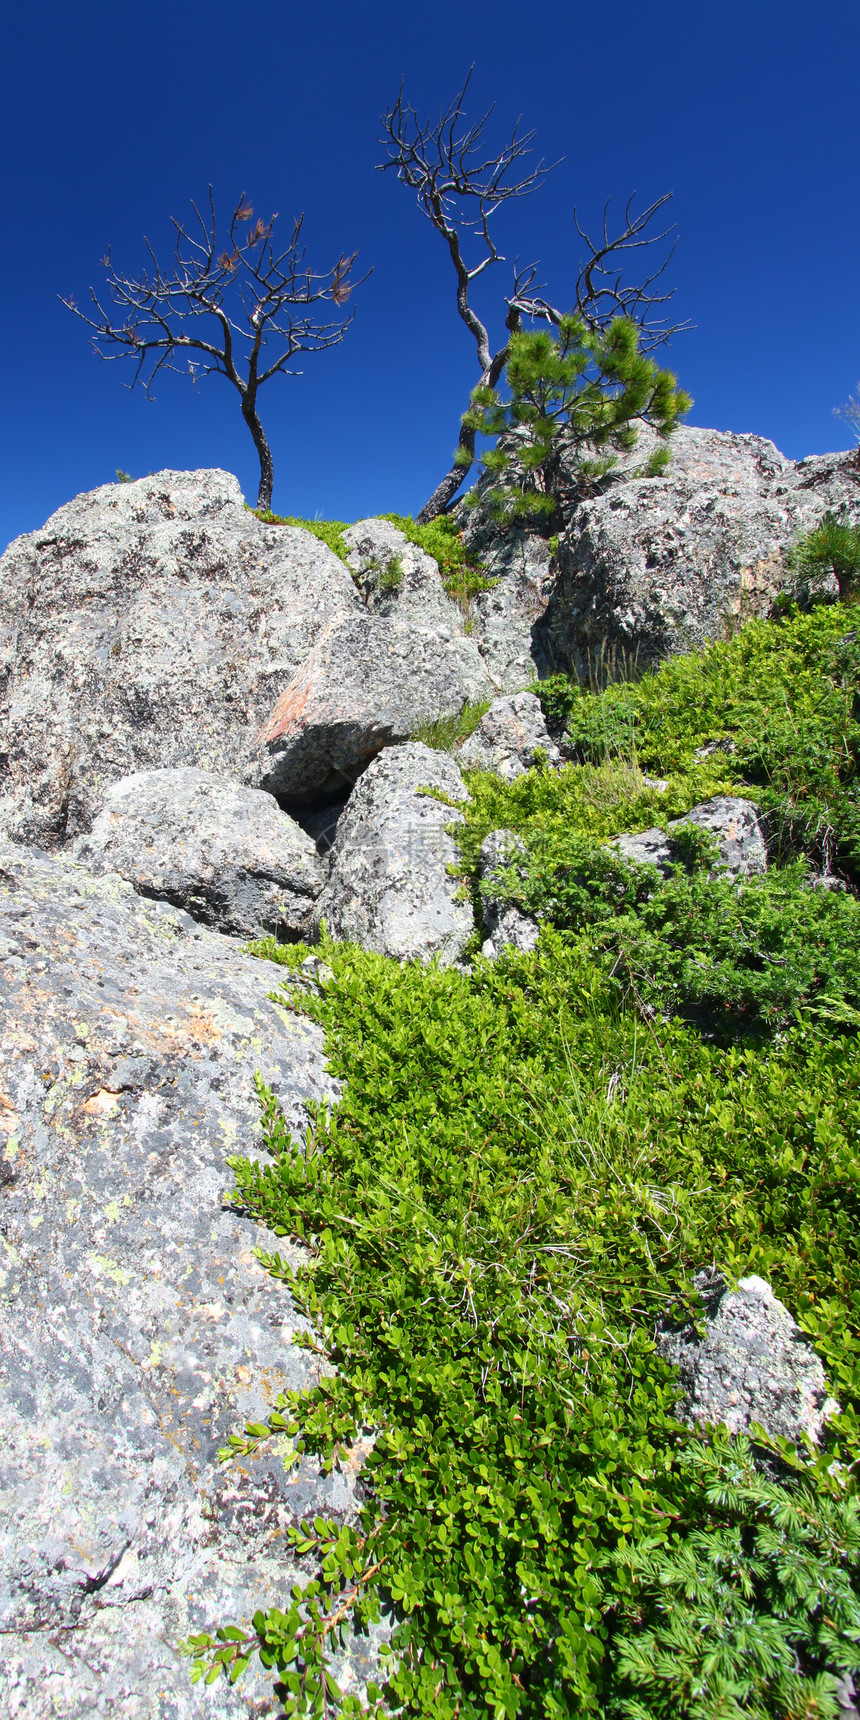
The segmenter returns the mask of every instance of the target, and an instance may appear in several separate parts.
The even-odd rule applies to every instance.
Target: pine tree
[[[550,330],[521,331],[512,336],[505,371],[509,398],[484,385],[475,389],[462,423],[473,432],[494,439],[495,445],[480,457],[484,480],[469,498],[486,506],[502,522],[538,517],[549,523],[558,510],[561,462],[592,483],[611,470],[620,453],[632,451],[638,441],[638,420],[650,422],[662,442],[645,468],[650,476],[666,466],[670,457],[668,441],[681,416],[691,408],[691,398],[678,387],[675,375],[641,352],[638,327],[629,319],[615,318],[605,330],[590,329],[582,318],[569,314]]]

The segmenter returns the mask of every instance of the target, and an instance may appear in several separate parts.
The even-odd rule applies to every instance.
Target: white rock
[[[12,543],[0,560],[0,754],[3,761],[4,824],[19,837],[48,845],[63,843],[89,829],[109,783],[136,771],[190,765],[241,778],[253,736],[333,614],[365,611],[346,566],[323,544],[303,529],[262,523],[245,507],[237,480],[223,471],[160,472],[135,482],[108,485],[78,497],[53,515],[42,529]]]
[[[431,787],[457,802],[469,798],[454,760],[417,742],[388,749],[372,762],[358,782],[339,821],[331,855],[331,873],[314,911],[317,925],[324,921],[331,936],[401,960],[429,961],[434,956],[444,966],[458,961],[474,928],[471,906],[448,869],[457,863],[457,846],[447,827],[464,821],[462,813],[420,791]]]
[[[132,774],[111,785],[91,832],[74,844],[74,856],[96,873],[115,872],[129,880],[140,893],[169,900],[205,924],[247,940],[267,931],[286,939],[299,939],[307,932],[314,902],[323,885],[323,869],[312,838],[279,808],[272,796],[200,770],[188,767]]]
[[[539,699],[530,692],[520,692],[495,700],[473,733],[457,751],[458,761],[463,768],[478,768],[494,772],[510,783],[543,759],[550,767],[557,768],[562,764],[561,754],[548,733]]]

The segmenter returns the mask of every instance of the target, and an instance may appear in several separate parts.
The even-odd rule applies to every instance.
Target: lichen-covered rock
[[[457,755],[458,763],[464,768],[478,768],[495,772],[506,781],[513,781],[542,760],[556,769],[562,762],[561,754],[548,733],[539,700],[533,693],[521,692],[496,700],[485,714],[471,736],[461,746]]]
[[[718,796],[696,806],[680,818],[670,820],[666,830],[654,828],[635,834],[623,834],[609,844],[627,861],[652,864],[664,873],[676,857],[677,852],[671,833],[687,824],[692,824],[704,830],[717,841],[719,857],[713,876],[731,874],[740,877],[761,874],[767,869],[767,848],[759,820],[758,808],[751,802],[735,796]]]
[[[522,839],[509,830],[499,829],[489,833],[482,844],[479,862],[480,891],[483,908],[483,922],[486,935],[481,954],[492,960],[508,948],[527,953],[534,949],[539,937],[539,926],[531,916],[525,914],[507,899],[500,875],[515,866],[526,851]]]
[[[491,588],[476,594],[470,601],[470,621],[473,637],[498,691],[515,692],[553,668],[541,628],[557,575],[548,538],[517,527],[503,533],[476,508],[462,507],[458,515],[466,544],[475,555]]]
[[[12,542],[0,562],[0,821],[22,839],[49,845],[68,841],[89,828],[108,783],[138,770],[191,765],[241,777],[251,739],[332,614],[364,609],[349,572],[328,548],[303,529],[262,524],[245,506],[235,477],[218,470],[158,473],[131,483],[108,485],[79,497],[53,515],[42,529]]]
[[[374,613],[427,628],[445,628],[453,635],[462,633],[462,619],[456,605],[446,594],[435,558],[405,538],[405,534],[390,521],[372,517],[360,520],[346,529],[344,539],[349,548],[348,563],[355,576],[369,609]]]
[[[340,819],[331,854],[331,872],[315,909],[316,922],[324,922],[331,936],[403,960],[438,960],[444,966],[458,961],[474,928],[471,906],[448,869],[457,862],[457,847],[448,827],[463,822],[462,812],[420,791],[430,788],[457,802],[469,797],[453,759],[418,742],[388,749],[372,762],[360,779]]]
[[[304,665],[278,700],[260,734],[258,753],[245,778],[279,796],[307,800],[351,786],[364,767],[384,748],[406,741],[421,723],[459,713],[465,703],[487,697],[493,690],[475,646],[470,640],[441,631],[432,631],[366,613],[336,617],[323,631]]]
[[[225,1467],[216,1454],[230,1432],[265,1414],[277,1391],[309,1382],[318,1363],[291,1340],[302,1325],[285,1287],[261,1270],[253,1249],[285,1246],[225,1203],[229,1153],[261,1150],[255,1070],[271,1085],[299,1139],[304,1136],[306,1101],[337,1097],[324,1065],[321,1030],[266,999],[283,971],[252,960],[180,911],[141,898],[119,877],[95,878],[81,866],[2,841],[0,848],[0,1218],[0,1424],[4,1430],[0,1463],[0,1710],[9,1716],[151,1720],[244,1720],[276,1710],[267,1677],[251,1673],[241,1686],[193,1687],[175,1645],[188,1633],[249,1620],[256,1607],[277,1603],[297,1574],[285,1547],[284,1528],[305,1514],[353,1511],[352,1483],[344,1472],[326,1478],[308,1461],[290,1465],[276,1449]],[[347,1656],[347,1676],[359,1677],[360,1661]]]
[[[679,1368],[682,1396],[681,1413],[691,1426],[724,1423],[733,1434],[745,1433],[755,1421],[771,1435],[798,1442],[805,1436],[817,1441],[827,1416],[837,1407],[828,1397],[822,1361],[766,1281],[755,1275],[739,1280],[737,1291],[729,1291],[723,1277],[704,1272],[695,1278],[705,1309],[705,1334],[701,1338],[692,1324],[679,1330],[663,1329],[657,1334],[660,1353]]]
[[[651,864],[664,873],[672,864],[675,857],[671,841],[666,831],[657,827],[653,827],[641,832],[630,834],[626,832],[613,840],[607,845],[616,850],[624,861],[639,864]]]
[[[743,798],[734,796],[718,796],[697,805],[681,818],[669,821],[670,831],[684,824],[693,824],[717,840],[719,858],[715,873],[726,872],[739,876],[757,875],[767,871],[767,849],[759,818],[759,810],[755,804]]]
[[[189,767],[132,774],[111,785],[91,831],[74,845],[73,855],[95,873],[117,872],[144,895],[165,899],[186,910],[197,920],[236,937],[253,938],[266,931],[286,939],[300,939],[308,929],[314,901],[323,885],[323,872],[313,839],[279,808],[272,796],[204,771]]]
[[[727,627],[750,617],[769,613],[778,593],[794,581],[787,568],[787,553],[798,535],[815,527],[829,508],[860,519],[860,468],[853,453],[831,454],[792,463],[762,438],[682,426],[671,441],[672,463],[659,477],[635,477],[654,445],[653,431],[644,431],[638,448],[599,495],[578,503],[558,547],[558,577],[540,637],[550,663],[587,677],[597,658],[610,653],[643,666],[724,636]]]

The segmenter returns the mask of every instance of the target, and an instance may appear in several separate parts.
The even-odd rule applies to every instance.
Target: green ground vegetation
[[[592,692],[557,679],[539,688],[552,724],[567,733],[578,760],[557,773],[537,768],[513,784],[474,772],[460,859],[464,884],[478,895],[477,854],[486,830],[503,826],[520,834],[527,854],[507,871],[507,892],[543,921],[537,951],[453,970],[406,965],[332,942],[323,951],[332,976],[312,998],[284,988],[281,1002],[320,1021],[344,1098],[295,1143],[271,1094],[261,1089],[267,1158],[232,1160],[236,1201],[301,1250],[260,1258],[291,1290],[332,1367],[312,1391],[284,1395],[268,1422],[237,1431],[224,1458],[235,1461],[275,1435],[335,1466],[364,1441],[366,1496],[360,1521],[297,1523],[291,1548],[308,1575],[253,1621],[189,1643],[196,1677],[238,1677],[254,1653],[271,1669],[287,1715],[358,1713],[358,1697],[338,1695],[330,1657],[347,1623],[393,1616],[394,1636],[369,1707],[444,1720],[838,1720],[840,1680],[860,1665],[860,1026],[858,765],[860,657],[851,610],[835,606],[750,624],[731,639],[638,680]],[[702,1317],[693,1275],[703,1266],[766,1277],[817,1346],[839,1405],[819,1449],[686,1427],[677,1419],[675,1378],[654,1344],[660,1322]],[[772,858],[766,877],[728,885],[705,838],[688,825],[669,876],[624,865],[606,844],[615,834],[663,824],[719,791],[751,795],[765,811]],[[271,987],[308,952],[265,942],[256,947]],[[848,888],[809,887],[826,863]]]

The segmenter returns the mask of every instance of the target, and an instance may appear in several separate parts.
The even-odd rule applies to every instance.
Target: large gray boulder
[[[384,748],[407,741],[421,723],[459,713],[465,703],[490,696],[493,689],[473,641],[449,633],[406,625],[366,613],[337,616],[326,626],[302,668],[282,694],[260,732],[258,754],[246,773],[246,780],[279,796],[305,802],[352,785],[365,766]]]
[[[409,541],[403,532],[390,521],[373,517],[360,520],[347,528],[343,535],[349,550],[348,562],[370,611],[402,623],[409,622],[424,628],[444,628],[452,635],[462,634],[462,618],[457,607],[445,592],[437,563],[433,557]]]
[[[323,885],[323,870],[313,839],[279,808],[272,796],[198,769],[187,767],[138,773],[121,779],[107,790],[104,805],[89,834],[77,840],[73,855],[95,873],[115,872],[132,883],[141,894],[171,901],[205,924],[237,937],[252,938],[266,931],[288,940],[299,940],[308,929],[314,902]]]
[[[496,959],[506,948],[527,954],[535,948],[539,934],[538,923],[509,900],[504,881],[504,873],[516,868],[526,852],[522,839],[508,829],[497,829],[489,833],[482,844],[479,860],[480,893],[483,911],[483,928],[486,934],[481,953],[488,959]]]
[[[331,854],[331,872],[315,909],[315,918],[334,937],[401,960],[439,961],[442,966],[458,961],[474,929],[471,905],[449,869],[457,864],[457,847],[448,827],[464,822],[462,813],[421,791],[432,789],[457,802],[469,797],[454,760],[418,742],[388,749],[371,764],[360,779],[340,819]]]
[[[559,545],[557,579],[540,636],[548,663],[587,678],[599,659],[640,667],[720,638],[741,621],[770,613],[777,594],[793,584],[786,557],[797,536],[817,526],[826,510],[844,510],[860,520],[860,468],[853,453],[831,454],[791,463],[765,438],[682,426],[672,440],[672,463],[659,477],[635,477],[655,443],[654,432],[644,431],[638,448],[600,495],[579,502]]]
[[[356,1507],[350,1479],[262,1448],[259,1456],[223,1467],[216,1454],[232,1430],[264,1415],[278,1391],[308,1384],[317,1364],[292,1341],[303,1325],[284,1286],[263,1272],[252,1251],[286,1246],[225,1202],[230,1152],[258,1153],[262,1144],[255,1071],[273,1088],[298,1139],[305,1137],[307,1101],[336,1098],[319,1028],[266,1000],[283,971],[254,961],[177,910],[141,899],[117,876],[98,878],[71,862],[0,840],[0,1114],[4,1143],[0,1166],[0,1350],[0,1629],[0,1711],[29,1719],[242,1720],[274,1709],[269,1679],[251,1672],[240,1687],[192,1685],[176,1646],[188,1633],[250,1620],[255,1608],[276,1603],[298,1574],[285,1545],[285,1527],[306,1513],[349,1514]],[[359,1663],[347,1656],[347,1676],[358,1677]]]
[[[705,1308],[704,1335],[700,1337],[693,1324],[677,1329],[660,1329],[657,1349],[679,1368],[682,1416],[690,1425],[723,1424],[734,1434],[746,1433],[755,1421],[771,1435],[797,1442],[806,1437],[818,1441],[826,1418],[837,1407],[828,1396],[822,1362],[783,1304],[776,1298],[770,1285],[757,1275],[739,1279],[737,1291],[729,1291],[722,1276],[705,1271],[695,1278]]]
[[[746,618],[769,613],[778,593],[795,585],[786,560],[796,537],[817,525],[826,510],[845,511],[860,520],[860,469],[854,453],[829,454],[792,463],[764,438],[683,426],[671,440],[672,464],[658,477],[641,475],[658,441],[650,426],[641,425],[639,443],[589,497],[562,456],[557,550],[546,535],[521,525],[501,530],[479,500],[457,511],[465,540],[496,585],[472,601],[473,635],[493,675],[505,691],[514,691],[534,677],[564,669],[583,678],[640,667],[715,639]]]
[[[458,763],[464,768],[478,768],[494,772],[510,783],[542,761],[554,768],[561,766],[562,758],[558,748],[549,735],[538,698],[528,691],[504,696],[493,703],[469,738],[462,744],[457,753]]]
[[[163,472],[131,483],[108,485],[79,497],[53,515],[41,530],[15,540],[0,560],[0,821],[22,838],[46,845],[66,842],[89,828],[110,782],[141,769],[192,765],[240,777],[254,733],[332,615],[365,608],[346,567],[327,547],[301,528],[264,525],[246,508],[236,478],[217,471]]]
[[[713,875],[744,877],[763,873],[767,868],[767,848],[759,820],[759,810],[751,801],[735,796],[718,796],[694,807],[682,817],[670,820],[666,830],[654,828],[635,834],[623,834],[609,844],[627,861],[653,864],[664,874],[677,857],[677,849],[671,833],[689,823],[705,831],[717,841],[718,856]]]

